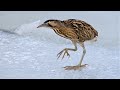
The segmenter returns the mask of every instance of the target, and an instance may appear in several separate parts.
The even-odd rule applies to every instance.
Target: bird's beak
[[[44,27],[48,26],[46,24],[42,24],[40,25],[36,28]]]

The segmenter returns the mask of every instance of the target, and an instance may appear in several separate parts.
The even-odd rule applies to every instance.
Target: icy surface
[[[0,21],[1,25],[2,25],[0,31],[0,77],[1,79],[6,78],[4,79],[11,78],[19,78],[52,79],[107,79],[116,79],[120,78],[120,46],[119,39],[120,39],[119,35],[120,35],[119,31],[120,17],[117,17],[120,13],[116,12],[117,13],[109,12],[77,12],[71,16],[69,16],[71,12],[67,13],[63,12],[59,12],[53,13],[56,15],[52,16],[51,12],[36,12],[33,14],[34,12],[21,12],[23,18],[17,19],[21,21],[19,22],[15,21],[15,22],[11,20],[11,24],[8,24],[7,20],[8,18],[17,16],[20,17],[20,12],[0,12],[0,19],[3,21]],[[51,18],[59,18],[55,16],[61,16],[59,19],[75,18],[78,18],[86,20],[92,23],[92,25],[96,27],[97,28],[100,35],[97,42],[91,43],[86,42],[85,44],[87,52],[83,61],[84,64],[88,64],[88,66],[87,67],[80,70],[74,71],[73,70],[69,71],[63,70],[65,69],[61,67],[72,65],[76,65],[79,61],[82,53],[82,49],[78,44],[78,50],[75,52],[70,52],[71,57],[70,58],[66,57],[62,60],[60,59],[57,60],[56,54],[66,47],[70,47],[74,48],[70,41],[56,35],[53,30],[44,28],[41,28],[37,29],[36,27],[45,20]],[[6,31],[11,31],[15,33],[10,33]],[[3,23],[7,21],[7,24]],[[12,22],[15,23],[13,26]],[[44,16],[46,18],[41,18]],[[97,19],[93,19],[93,17],[95,18]]]

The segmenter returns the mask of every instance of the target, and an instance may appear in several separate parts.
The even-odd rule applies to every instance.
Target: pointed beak
[[[38,28],[48,26],[46,24],[42,24],[37,27]]]

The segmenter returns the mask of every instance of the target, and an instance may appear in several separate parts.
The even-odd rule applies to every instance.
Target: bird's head
[[[60,21],[61,20],[57,20],[51,19],[50,20],[46,20],[43,24],[40,25],[36,28],[45,27],[50,27],[50,28],[58,26],[58,25]]]

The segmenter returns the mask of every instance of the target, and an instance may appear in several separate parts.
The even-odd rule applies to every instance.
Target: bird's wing
[[[82,30],[83,26],[82,21],[80,20],[73,19],[70,19],[62,21],[64,22],[66,27],[68,27],[72,28],[76,30]]]
[[[64,20],[63,22],[65,27],[70,28],[72,29],[69,29],[76,33],[76,35],[80,36],[79,35],[80,31],[83,30],[84,27],[81,20],[71,19],[67,19],[69,20]]]
[[[98,36],[98,32],[89,24],[84,21],[75,19],[70,19],[62,21],[65,23],[66,27],[68,27],[73,28],[76,33],[78,34],[80,31],[85,30],[92,30],[95,34],[95,36]]]

